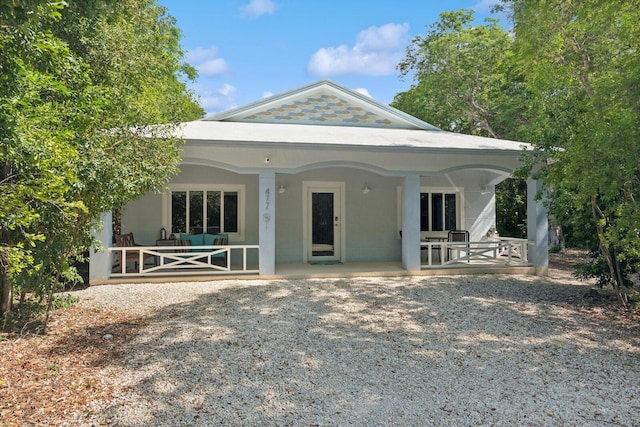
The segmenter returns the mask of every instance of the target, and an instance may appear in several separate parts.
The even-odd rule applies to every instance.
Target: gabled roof
[[[271,96],[235,109],[207,117],[203,121],[241,122],[248,123],[322,125],[372,128],[426,130],[439,131],[440,129],[430,124],[357,92],[346,88],[328,80],[323,80],[277,95]]]
[[[402,152],[410,151],[471,153],[517,155],[523,149],[528,149],[530,145],[521,142],[489,138],[444,131],[412,116],[327,80],[317,82],[254,102],[238,108],[195,121],[184,123],[176,129],[176,136],[187,140],[188,145],[254,146],[271,147],[295,147],[302,146],[330,150],[337,148],[359,150],[371,148]]]

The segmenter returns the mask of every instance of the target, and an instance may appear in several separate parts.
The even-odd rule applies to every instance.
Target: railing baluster
[[[249,270],[248,265],[248,255],[250,250],[260,251],[258,245],[230,245],[226,246],[195,246],[178,248],[174,246],[158,247],[141,247],[137,248],[113,247],[107,249],[111,257],[111,264],[115,263],[115,257],[121,260],[119,268],[110,273],[110,277],[123,277],[171,275],[208,274],[227,274],[232,271],[231,264],[232,251],[239,250],[243,258],[240,261],[242,269],[233,271],[238,274],[247,273],[257,273],[259,270]],[[127,250],[130,254],[137,254],[138,264],[136,269],[127,271],[126,264]],[[144,259],[151,256],[157,257],[158,263],[149,268],[145,268]],[[222,265],[214,264],[215,254],[225,254],[225,260]],[[198,249],[206,251],[203,252],[193,252]],[[188,247],[189,252],[185,252]]]
[[[243,257],[242,255],[243,261],[243,271],[247,270],[247,248],[244,248],[242,249],[243,253]]]
[[[478,265],[477,263],[485,263],[500,262],[504,265],[528,265],[528,247],[529,243],[526,239],[506,238],[502,238],[498,240],[494,240],[475,242],[421,242],[421,248],[429,250],[426,261],[423,267],[432,267],[436,265],[461,266],[460,262],[465,261]],[[434,249],[438,249],[440,256],[440,264],[435,264],[434,255]],[[449,251],[455,256],[448,260],[444,259],[444,254]],[[465,255],[460,255],[462,250]]]

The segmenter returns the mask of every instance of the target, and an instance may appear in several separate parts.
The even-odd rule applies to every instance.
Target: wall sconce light
[[[485,185],[486,186],[482,186],[480,192],[481,195],[485,195],[489,193],[488,187]]]
[[[278,193],[280,194],[284,194],[286,191],[286,187],[284,185],[280,185],[278,189]]]
[[[362,194],[367,194],[371,191],[369,186],[366,183],[365,185],[362,189]]]

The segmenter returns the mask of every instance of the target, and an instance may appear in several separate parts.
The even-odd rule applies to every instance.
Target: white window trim
[[[222,184],[218,185],[202,184],[171,184],[166,187],[166,191],[162,192],[162,201],[163,205],[162,214],[162,223],[164,228],[170,231],[171,225],[171,191],[213,191],[234,192],[238,192],[238,232],[228,233],[229,241],[239,242],[244,241],[245,227],[246,186],[243,184]]]
[[[420,186],[420,193],[441,193],[456,194],[456,222],[459,226],[459,229],[466,229],[464,202],[464,187],[432,187]],[[402,228],[402,210],[403,200],[402,195],[403,193],[402,186],[397,186],[397,235],[400,240],[400,231]],[[443,231],[421,231],[421,237],[424,237],[431,233],[443,233]],[[429,213],[430,219],[431,221],[431,213]]]

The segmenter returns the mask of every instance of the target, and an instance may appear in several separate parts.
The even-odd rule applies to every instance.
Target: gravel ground
[[[589,426],[640,426],[640,335],[638,325],[624,325],[580,305],[588,286],[557,280],[520,276],[457,276],[437,277],[235,281],[97,286],[75,293],[85,306],[134,310],[151,320],[147,328],[127,345],[120,378],[125,387],[116,401],[94,403],[95,414],[87,425],[156,426],[272,425],[277,426],[468,426],[472,425]]]

